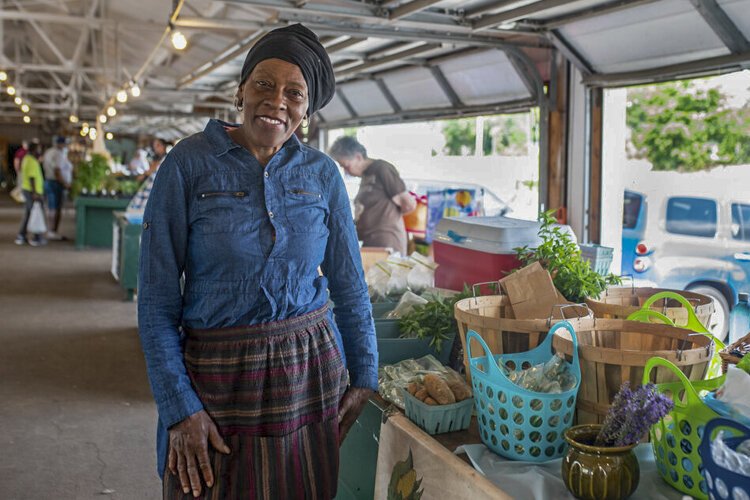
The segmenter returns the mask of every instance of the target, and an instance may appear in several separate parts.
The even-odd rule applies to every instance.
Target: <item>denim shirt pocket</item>
[[[196,216],[191,225],[191,231],[201,234],[240,233],[252,232],[254,220],[254,211],[247,191],[239,190],[208,190],[200,192],[197,196],[196,209]]]
[[[329,214],[329,208],[320,185],[311,179],[298,178],[289,180],[284,183],[284,203],[287,224],[291,231],[297,233],[326,233]]]

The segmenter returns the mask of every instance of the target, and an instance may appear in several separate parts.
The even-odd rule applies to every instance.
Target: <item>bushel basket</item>
[[[710,326],[710,321],[714,311],[714,305],[712,299],[705,295],[689,291],[673,290],[645,287],[610,287],[597,299],[590,298],[586,299],[586,303],[594,313],[595,317],[605,319],[625,319],[635,312],[641,309],[646,301],[655,294],[667,291],[684,297],[692,306],[699,321],[706,326]],[[651,305],[653,309],[665,315],[678,326],[686,326],[688,322],[688,313],[679,301],[672,299],[663,299],[655,302]]]

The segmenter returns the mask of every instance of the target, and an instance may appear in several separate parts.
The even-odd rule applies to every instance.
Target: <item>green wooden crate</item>
[[[123,198],[92,197],[80,196],[75,200],[76,214],[76,248],[81,249],[89,247],[111,248],[113,239],[113,212],[125,210],[130,200]]]

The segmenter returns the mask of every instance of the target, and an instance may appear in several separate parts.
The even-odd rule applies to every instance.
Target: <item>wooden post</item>
[[[602,184],[602,148],[603,126],[603,88],[591,88],[590,93],[590,166],[589,176],[590,180],[588,226],[588,241],[597,244],[601,242]]]
[[[547,197],[547,208],[558,210],[558,220],[562,223],[567,222],[567,207],[568,143],[568,97],[569,63],[558,51],[555,56],[552,66],[552,72],[549,85],[550,106],[549,113],[548,176],[549,181]]]

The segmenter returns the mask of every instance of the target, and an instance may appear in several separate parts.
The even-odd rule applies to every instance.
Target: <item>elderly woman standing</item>
[[[241,126],[210,120],[204,131],[179,142],[161,165],[144,215],[138,305],[140,334],[159,415],[157,446],[165,498],[180,498],[188,494],[210,498],[332,498],[336,493],[339,445],[377,386],[377,355],[374,328],[348,197],[335,163],[326,155],[301,143],[292,132],[331,99],[335,86],[331,62],[315,34],[300,24],[268,32],[247,54],[235,100],[244,117]],[[328,311],[329,293],[336,307]],[[184,294],[179,287],[184,272]]]

